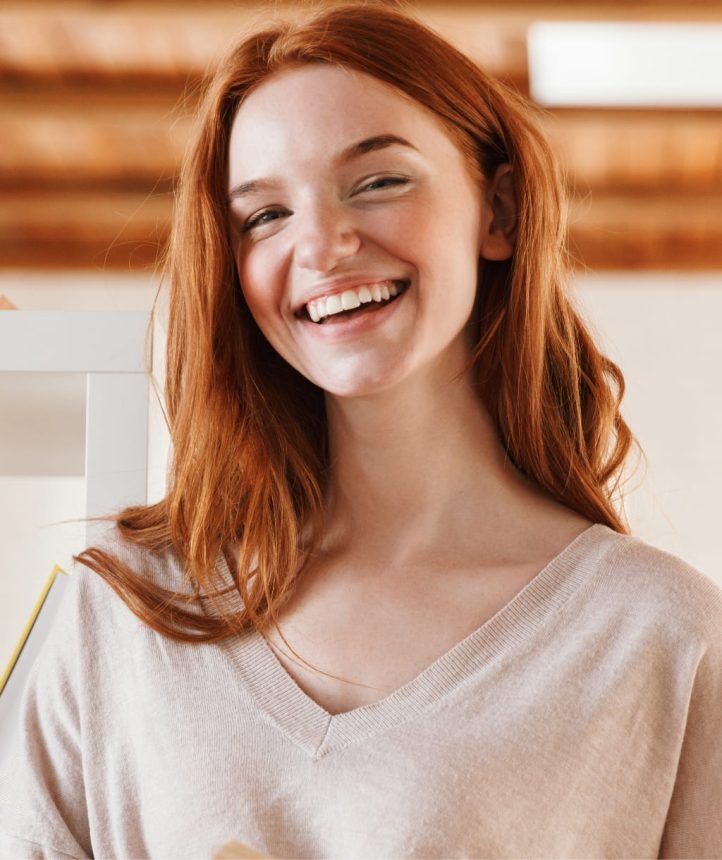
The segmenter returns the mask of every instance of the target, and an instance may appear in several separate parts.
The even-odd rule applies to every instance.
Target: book
[[[45,583],[0,679],[0,760],[10,746],[18,718],[21,698],[28,676],[51,626],[69,577],[60,566],[55,565]]]

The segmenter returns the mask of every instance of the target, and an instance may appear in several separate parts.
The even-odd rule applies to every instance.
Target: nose
[[[357,252],[361,243],[352,214],[339,202],[317,202],[308,206],[298,220],[299,226],[299,233],[295,241],[294,258],[299,267],[325,273],[335,268],[337,264]]]

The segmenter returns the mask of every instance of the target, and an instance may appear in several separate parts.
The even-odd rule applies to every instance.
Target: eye
[[[243,226],[241,232],[248,232],[257,226],[264,224],[270,223],[271,220],[277,220],[274,218],[267,219],[266,216],[270,216],[279,214],[283,214],[283,210],[275,209],[269,209],[260,212],[248,219]]]
[[[375,190],[374,186],[377,187],[384,187],[407,184],[409,180],[404,177],[381,177],[381,178],[372,180],[372,181],[361,187],[360,191],[371,190]]]

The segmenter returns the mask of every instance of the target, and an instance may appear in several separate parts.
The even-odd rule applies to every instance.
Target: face
[[[461,152],[435,115],[391,86],[362,73],[321,64],[281,71],[252,91],[239,108],[231,130],[228,177],[230,225],[241,289],[256,323],[275,350],[299,372],[333,396],[364,396],[396,386],[415,374],[448,369],[450,375],[459,371],[469,356],[465,328],[474,303],[480,257],[501,258],[490,239],[493,214],[483,187],[472,177]]]

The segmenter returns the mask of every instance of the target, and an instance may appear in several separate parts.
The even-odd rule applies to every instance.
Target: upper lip
[[[310,302],[338,293],[344,290],[362,286],[368,284],[380,283],[386,281],[406,281],[406,278],[396,278],[384,275],[365,274],[367,275],[350,275],[327,281],[314,287],[295,309],[297,315],[303,311]]]

